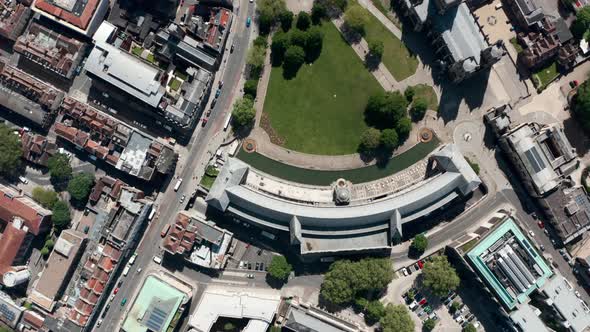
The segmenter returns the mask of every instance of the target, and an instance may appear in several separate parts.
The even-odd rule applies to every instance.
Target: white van
[[[124,268],[123,272],[123,276],[127,276],[129,272],[130,268],[130,266],[128,265]]]
[[[162,258],[158,256],[154,256],[153,259],[153,261],[157,263],[157,264],[161,264],[162,260]]]

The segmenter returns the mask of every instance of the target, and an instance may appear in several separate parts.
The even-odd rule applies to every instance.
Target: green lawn
[[[539,91],[545,89],[548,84],[555,78],[560,74],[557,70],[557,66],[556,62],[552,62],[552,63],[542,68],[533,74],[533,81]]]
[[[181,81],[175,78],[171,79],[173,80],[170,80],[169,84],[168,84],[171,90],[176,91],[180,88],[181,84]]]
[[[156,63],[154,55],[151,53],[149,53],[146,58],[147,61],[153,64],[155,64]]]
[[[188,80],[188,75],[185,73],[184,73],[177,69],[175,69],[174,74],[176,76],[180,78],[185,81]]]
[[[133,46],[132,49],[132,53],[137,56],[140,57],[144,49],[141,47],[137,46]]]
[[[293,79],[287,81],[283,76],[283,69],[275,66],[271,72],[269,85],[265,100],[264,109],[268,116],[275,132],[284,139],[286,148],[313,154],[337,155],[355,153],[357,149],[361,133],[367,128],[363,115],[368,97],[382,89],[376,80],[367,70],[360,59],[346,42],[332,23],[326,22],[321,27],[324,34],[323,48],[320,57],[311,65],[304,65]]]
[[[514,37],[510,39],[510,43],[513,45],[517,52],[518,53],[522,52],[523,50],[522,46],[519,44],[516,37]]]
[[[415,55],[411,55],[409,51],[401,41],[394,35],[375,17],[365,9],[369,18],[369,22],[365,27],[365,38],[369,44],[372,41],[382,41],[384,45],[384,52],[382,57],[382,61],[385,66],[391,73],[397,81],[401,81],[415,73],[418,66],[418,60]]]
[[[426,99],[428,103],[428,108],[429,110],[438,111],[438,107],[439,105],[436,93],[432,87],[426,84],[419,84],[415,86],[413,86],[415,93],[414,98],[421,97]]]

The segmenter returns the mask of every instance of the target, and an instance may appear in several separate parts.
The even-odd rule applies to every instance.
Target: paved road
[[[226,53],[219,72],[224,82],[224,87],[206,127],[198,126],[179,161],[175,177],[169,184],[166,191],[160,194],[156,202],[159,209],[157,215],[148,228],[137,250],[139,254],[134,265],[134,268],[125,279],[121,288],[113,301],[112,307],[118,309],[120,301],[124,298],[128,298],[128,306],[132,301],[132,296],[136,287],[140,285],[143,273],[138,273],[136,269],[140,267],[144,269],[152,263],[153,256],[160,255],[160,232],[164,225],[173,219],[179,210],[185,208],[178,200],[183,195],[190,196],[196,187],[198,179],[204,171],[204,166],[223,138],[223,128],[225,120],[231,110],[234,95],[241,87],[237,87],[245,62],[247,47],[252,29],[244,29],[246,18],[254,14],[254,7],[245,0],[241,0],[240,8],[247,8],[247,10],[234,9],[234,13],[238,15],[234,22],[233,30],[233,42],[237,45],[232,54]],[[97,331],[113,331],[123,318],[127,307],[122,310],[116,310],[110,309]],[[211,281],[211,277],[207,275],[191,269],[186,268],[178,272],[185,279],[191,280],[196,284],[205,284]],[[177,178],[181,178],[185,180],[177,193],[172,190]],[[245,276],[230,276],[222,279],[236,280],[240,283],[245,280]],[[254,279],[262,281],[260,275]]]

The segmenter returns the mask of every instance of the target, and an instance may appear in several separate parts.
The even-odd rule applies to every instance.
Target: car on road
[[[234,45],[233,42],[230,48],[230,53],[233,53],[234,49]]]
[[[142,270],[142,268],[138,268],[137,271],[137,273],[140,273]]]
[[[251,23],[251,17],[248,17],[246,21],[246,27],[250,27]]]
[[[528,232],[531,237],[534,237],[535,235],[533,231],[531,230],[528,231]]]
[[[579,291],[575,290],[577,291],[574,292],[577,297],[580,298],[581,298],[581,293],[580,295]]]
[[[161,264],[162,260],[162,258],[158,256],[154,256],[153,259],[154,262],[158,264]]]
[[[254,274],[247,274],[247,278],[252,279],[254,279]]]
[[[137,257],[137,253],[134,253],[130,259],[129,260],[129,265],[133,265]]]
[[[22,182],[24,184],[28,184],[29,182],[30,181],[26,178],[22,176],[19,176],[18,178],[20,182]]]
[[[539,228],[543,229],[544,227],[544,223],[543,222],[539,220],[537,223],[539,227]]]
[[[544,245],[540,245],[540,247],[541,251],[545,251],[545,249]]]
[[[124,269],[122,274],[124,275],[122,276],[127,276],[128,272],[129,274],[130,267],[128,264]]]
[[[118,286],[117,288],[114,289],[113,294],[117,294],[119,290]]]
[[[208,118],[203,118],[202,121],[202,127],[205,127],[208,121]]]
[[[184,193],[180,199],[180,203],[183,203],[186,198],[186,194],[185,196]]]
[[[127,298],[124,298],[121,302],[121,306],[124,306],[127,302]]]
[[[97,322],[96,326],[99,327],[100,327],[101,323],[102,325],[103,319],[99,319]]]

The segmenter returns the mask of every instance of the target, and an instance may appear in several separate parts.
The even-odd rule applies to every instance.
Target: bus
[[[183,180],[181,177],[177,182],[174,187],[174,191],[177,192],[180,187],[183,181]]]
[[[277,237],[273,234],[265,231],[263,231],[262,230],[261,235],[266,237],[272,240],[275,240],[276,238]]]
[[[148,221],[151,221],[154,217],[156,212],[156,208],[152,207],[150,214],[148,216]]]
[[[227,117],[224,125],[224,129],[222,130],[226,131],[228,129],[231,119],[232,115],[231,112],[230,112]]]

